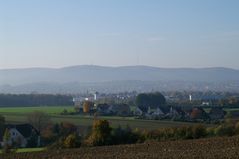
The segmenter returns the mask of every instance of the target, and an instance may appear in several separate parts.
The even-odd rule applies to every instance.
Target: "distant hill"
[[[56,69],[50,68],[37,68],[15,69],[4,69],[0,70],[0,92],[18,92],[22,89],[22,92],[41,91],[49,92],[50,88],[54,92],[76,92],[80,90],[84,87],[86,89],[96,89],[100,87],[116,86],[120,89],[126,85],[132,86],[137,85],[135,89],[148,86],[156,89],[158,85],[164,86],[167,91],[168,88],[177,90],[179,88],[185,85],[193,85],[198,86],[203,84],[203,87],[219,84],[219,85],[215,87],[220,87],[220,84],[226,84],[224,88],[236,86],[236,91],[239,81],[239,70],[224,68],[163,68],[144,66],[134,66],[112,67],[108,67],[89,65],[82,65],[78,66],[73,66]]]

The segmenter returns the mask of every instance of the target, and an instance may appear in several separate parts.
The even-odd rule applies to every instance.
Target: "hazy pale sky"
[[[31,67],[60,67],[72,65],[82,65],[86,64],[111,66],[134,65],[147,65],[161,67],[229,67],[239,69],[239,0],[0,0],[0,69],[6,68]]]

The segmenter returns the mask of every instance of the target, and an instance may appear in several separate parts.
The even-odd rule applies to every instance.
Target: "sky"
[[[137,65],[146,65],[160,67],[167,67],[171,68],[186,67],[198,68],[203,67],[226,67],[239,69],[239,0],[0,0],[0,69],[13,68],[40,67],[51,67],[55,68],[74,65],[91,65],[114,66]]]

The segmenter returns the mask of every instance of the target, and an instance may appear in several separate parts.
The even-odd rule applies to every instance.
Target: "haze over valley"
[[[108,93],[130,91],[139,91],[139,92],[156,90],[165,91],[174,91],[172,90],[188,91],[239,91],[239,70],[227,68],[171,68],[164,68],[144,66],[133,66],[111,67],[91,65],[81,65],[77,66],[72,66],[55,69],[51,68],[37,68],[15,69],[4,69],[0,70],[0,84],[1,82],[0,91],[2,93],[30,93],[34,92],[43,93],[83,93],[87,91],[92,90]]]

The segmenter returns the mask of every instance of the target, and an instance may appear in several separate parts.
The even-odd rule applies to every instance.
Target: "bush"
[[[155,140],[160,141],[161,139],[162,133],[158,130],[153,130],[151,131],[144,131],[143,134],[145,140]]]
[[[60,137],[59,139],[52,144],[47,147],[48,150],[59,149],[63,149],[64,147],[64,138]]]
[[[225,124],[218,126],[215,130],[215,135],[218,136],[233,136],[235,133],[235,128],[233,124]]]
[[[68,135],[64,141],[64,147],[67,148],[75,148],[80,147],[81,143],[81,141],[80,137],[76,134],[75,133],[73,134]]]
[[[59,135],[64,137],[68,136],[68,135],[76,132],[77,130],[77,126],[71,123],[67,122],[64,122],[60,123],[59,127],[57,126],[55,126],[54,131],[58,131]]]
[[[37,134],[33,134],[27,141],[27,143],[26,147],[27,147],[31,148],[39,146],[38,143],[38,135]]]
[[[92,131],[91,135],[88,138],[86,142],[89,145],[94,146],[109,145],[111,141],[110,142],[111,138],[111,132],[112,128],[109,126],[109,122],[106,120],[95,120],[93,124]]]
[[[192,127],[192,137],[195,139],[202,138],[206,136],[207,134],[206,128],[204,126],[200,125],[196,125]]]
[[[193,135],[192,128],[191,126],[187,126],[186,128],[186,132],[185,137],[182,138],[184,139],[193,139]]]
[[[178,139],[187,139],[187,137],[188,127],[184,126],[184,127],[177,128],[175,134],[175,138]]]
[[[8,128],[6,129],[5,130],[3,138],[3,153],[10,153],[11,152],[11,148],[12,148],[10,141],[9,143],[11,135],[9,129]]]
[[[112,130],[111,137],[111,144],[115,145],[120,144],[131,144],[136,143],[138,142],[140,138],[140,134],[137,132],[131,131],[133,130],[129,127],[127,127],[124,129],[119,126],[118,128]]]
[[[175,130],[177,129],[169,128],[165,128],[161,130],[162,134],[161,139],[164,140],[174,140],[175,138]]]
[[[210,127],[206,129],[207,132],[207,136],[211,137],[215,136],[215,128],[214,127]]]
[[[235,125],[235,132],[238,136],[239,134],[239,123],[238,121]]]

